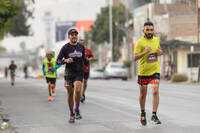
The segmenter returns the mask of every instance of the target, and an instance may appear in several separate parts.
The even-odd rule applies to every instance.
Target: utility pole
[[[110,45],[111,59],[111,63],[113,60],[113,37],[112,24],[112,0],[110,0],[109,3],[109,33]]]
[[[200,26],[199,20],[200,16],[199,18],[199,7],[200,5],[199,4],[200,0],[196,0],[196,8],[197,22],[197,43],[199,43],[200,41],[199,36],[200,38],[199,28],[200,28],[199,24]]]

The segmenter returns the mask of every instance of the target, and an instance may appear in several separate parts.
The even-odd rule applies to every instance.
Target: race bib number
[[[149,54],[147,57],[147,63],[150,63],[157,62],[157,53],[151,53],[153,54]]]
[[[54,73],[50,70],[48,70],[48,74],[52,74]]]

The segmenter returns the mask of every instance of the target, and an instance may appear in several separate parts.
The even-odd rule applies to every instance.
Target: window
[[[200,64],[200,54],[188,54],[187,59],[188,57],[188,67],[198,67]]]

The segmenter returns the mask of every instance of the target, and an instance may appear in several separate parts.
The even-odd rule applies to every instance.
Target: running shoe
[[[48,101],[52,101],[53,99],[52,95],[51,97],[50,95],[48,98]]]
[[[69,123],[75,123],[75,115],[73,114],[70,115]]]
[[[145,113],[141,113],[141,120],[140,121],[143,126],[145,126],[147,124],[146,115],[146,111]]]
[[[77,120],[82,119],[82,116],[80,114],[80,110],[76,110],[75,108],[75,117]]]
[[[157,125],[157,124],[161,124],[161,121],[158,119],[157,115],[155,115],[151,117],[151,123]]]

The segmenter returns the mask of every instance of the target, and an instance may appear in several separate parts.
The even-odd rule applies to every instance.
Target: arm
[[[94,59],[94,57],[90,49],[90,57],[87,59],[90,61]]]
[[[85,49],[83,45],[83,48],[82,58],[84,65],[88,65],[89,64],[89,60],[86,58],[85,53]]]
[[[56,63],[59,65],[65,64],[65,62],[63,58],[64,58],[64,46],[63,46],[60,51],[57,57]]]
[[[57,65],[56,68],[57,69],[61,67],[61,65]]]
[[[157,55],[160,56],[163,54],[163,51],[160,49],[157,50]]]
[[[163,52],[160,47],[160,43],[159,42],[157,53],[158,56],[160,56],[164,53]]]
[[[61,67],[61,65],[59,63],[56,67],[52,67],[52,69],[51,69],[53,72],[57,70],[57,69]]]
[[[148,45],[146,48],[142,53],[134,54],[134,61],[136,61],[141,58],[152,50],[151,49]]]
[[[63,46],[58,55],[56,62],[58,65],[62,65],[66,63],[72,63],[73,61],[73,59],[72,58],[64,59],[63,60],[64,57],[65,47]]]
[[[46,74],[44,62],[42,66],[43,75],[45,75]]]

